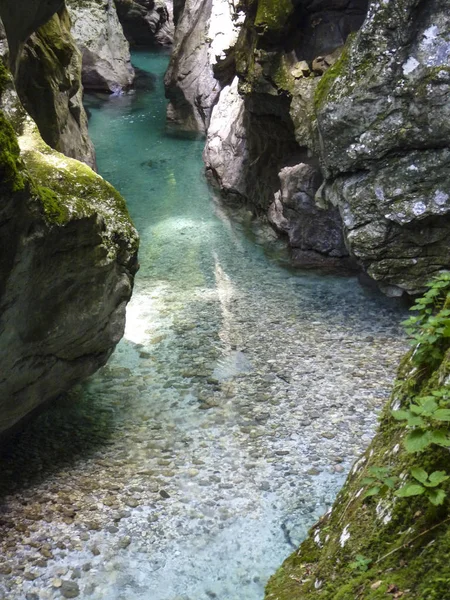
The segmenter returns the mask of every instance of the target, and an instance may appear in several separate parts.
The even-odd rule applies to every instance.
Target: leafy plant
[[[439,487],[442,483],[450,478],[445,471],[435,471],[429,475],[425,470],[419,467],[415,467],[411,469],[411,474],[418,483],[412,482],[408,482],[401,488],[395,492],[395,495],[402,498],[420,495],[424,495],[427,496],[431,503],[436,506],[443,504],[446,497],[446,491]]]
[[[390,467],[380,467],[372,466],[368,468],[370,476],[363,479],[361,484],[370,486],[368,490],[364,493],[364,498],[374,496],[389,489],[393,489],[398,478],[398,477],[390,475]]]
[[[416,364],[434,367],[442,359],[446,344],[446,338],[450,338],[450,308],[447,297],[450,292],[450,272],[443,272],[427,285],[428,289],[423,296],[417,299],[411,310],[419,313],[403,322],[407,332],[411,337],[412,344],[415,348],[412,359]]]
[[[433,392],[429,395],[417,398],[405,409],[396,410],[391,412],[395,419],[402,421],[404,425],[412,430],[408,434],[405,439],[404,444],[407,451],[413,453],[422,451],[432,444],[434,444],[445,447],[450,447],[450,432],[449,428],[450,418],[450,410],[449,406],[450,392],[449,388],[442,388]]]
[[[360,554],[355,555],[355,561],[349,564],[349,567],[354,570],[358,570],[364,572],[368,570],[370,565],[372,561],[372,559],[367,558]]]

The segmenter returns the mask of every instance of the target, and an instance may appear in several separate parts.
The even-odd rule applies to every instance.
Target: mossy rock
[[[13,128],[2,110],[0,110],[0,184],[3,188],[7,188],[14,192],[21,190],[24,186],[24,180],[20,170],[20,149]],[[12,85],[12,78],[0,59],[0,94],[4,92],[8,85]]]
[[[259,0],[255,20],[255,26],[264,30],[279,31],[283,29],[287,22],[288,18],[294,10],[291,0]]]

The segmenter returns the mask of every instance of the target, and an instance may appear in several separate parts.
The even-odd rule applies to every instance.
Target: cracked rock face
[[[9,0],[0,0],[0,12],[2,21],[8,34],[9,53],[10,52],[9,60],[12,72],[15,74],[18,60],[20,56],[23,45],[30,35],[47,22],[53,15],[64,7],[64,0],[22,0],[19,2],[12,2]]]
[[[238,78],[236,77],[230,86],[224,87],[217,104],[213,109],[204,152],[204,159],[207,171],[207,175],[212,184],[219,187],[220,191],[230,200],[234,197],[238,199],[245,197],[247,192],[246,171],[245,167],[248,160],[247,136],[244,125],[244,99],[238,94]]]
[[[42,140],[36,125],[23,109],[16,94],[11,76],[1,66],[0,113],[1,134],[0,145],[0,236],[3,250],[0,255],[0,435],[10,429],[24,417],[46,401],[55,398],[104,364],[123,334],[125,319],[125,307],[130,297],[137,265],[138,236],[130,220],[124,201],[115,189],[87,166],[53,150]]]
[[[228,70],[228,50],[234,46],[239,30],[239,23],[233,20],[234,6],[232,0],[187,0],[184,4],[176,3],[174,7],[175,11],[176,26],[173,52],[165,80],[166,92],[169,102],[167,113],[169,124],[180,130],[203,133],[208,129],[212,110],[218,99],[222,87],[231,82],[234,72]]]
[[[119,21],[114,3],[109,0],[68,0],[67,4],[72,21],[72,33],[82,54],[83,62],[82,79],[83,85],[86,89],[117,93],[130,87],[134,79],[134,70],[131,64],[129,46]]]
[[[319,188],[322,178],[319,170],[309,165],[301,163],[292,167],[284,167],[279,174],[281,189],[275,195],[275,200],[269,208],[268,215],[269,221],[280,231],[288,236],[290,245],[293,250],[293,257],[295,264],[303,266],[323,266],[327,265],[332,266],[338,264],[337,259],[348,256],[342,232],[342,225],[339,212],[335,207],[321,208],[315,203],[315,195]]]
[[[336,66],[330,72],[328,94],[317,103],[317,118],[322,164],[327,181],[324,191],[325,198],[339,207],[345,224],[345,232],[349,247],[370,275],[389,293],[416,292],[439,270],[450,267],[449,239],[450,215],[449,141],[450,107],[450,18],[447,3],[441,0],[433,0],[424,4],[414,0],[401,3],[402,10],[393,10],[398,2],[386,4],[377,0],[371,3],[367,20]]]
[[[205,154],[206,169],[227,198],[237,195],[258,214],[267,215],[278,230],[286,232],[295,258],[298,241],[295,231],[301,230],[304,222],[312,219],[311,204],[292,212],[295,192],[281,203],[279,195],[274,201],[280,170],[304,163],[320,170],[324,181],[315,199],[318,230],[324,206],[335,207],[341,215],[345,244],[350,254],[383,291],[391,295],[416,294],[438,270],[449,268],[450,182],[448,167],[450,108],[450,20],[447,3],[441,0],[422,3],[417,0],[383,2],[379,0],[347,2],[329,0],[271,4],[270,0],[243,3],[247,17],[234,51],[239,82],[236,87],[242,98],[239,111],[235,111],[238,100],[230,101],[230,92],[225,88],[213,114]],[[231,128],[226,126],[226,103],[235,123]],[[342,238],[340,234],[334,254],[341,254]]]

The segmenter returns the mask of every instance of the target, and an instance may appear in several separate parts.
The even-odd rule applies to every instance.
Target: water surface
[[[140,269],[129,309],[125,336],[107,366],[77,391],[66,405],[54,407],[32,425],[15,451],[19,467],[28,474],[4,502],[5,517],[26,527],[26,534],[7,529],[5,557],[13,566],[13,574],[4,578],[3,588],[11,600],[35,593],[37,598],[60,598],[61,581],[76,581],[82,597],[98,600],[263,600],[266,579],[302,539],[311,523],[329,507],[355,456],[368,444],[376,423],[376,413],[388,396],[397,359],[404,347],[397,326],[402,312],[379,295],[363,289],[355,279],[288,271],[265,253],[218,205],[203,178],[202,141],[178,138],[166,132],[163,75],[169,58],[163,54],[143,52],[134,55],[134,64],[146,74],[137,93],[109,98],[87,97],[91,135],[96,146],[99,172],[122,192],[141,236]],[[37,576],[31,580],[15,574],[17,559]],[[35,561],[44,544],[52,553],[45,565]]]

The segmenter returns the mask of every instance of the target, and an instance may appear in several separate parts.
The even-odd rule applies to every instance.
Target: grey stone
[[[84,88],[115,93],[128,89],[132,84],[134,79],[134,70],[131,65],[129,46],[119,21],[114,3],[110,0],[68,0],[67,4],[72,20],[72,33],[82,54],[82,79]]]
[[[95,152],[88,134],[87,117],[82,103],[81,65],[81,55],[71,35],[69,14],[63,9],[28,39],[20,56],[16,78],[16,85],[19,96],[26,109],[35,121],[45,142],[55,149],[70,157],[86,162],[90,166],[95,168]]]
[[[63,580],[60,589],[61,595],[65,598],[74,598],[79,596],[80,590],[79,585],[75,581],[71,581]]]
[[[323,197],[338,207],[343,217],[347,245],[374,280],[390,294],[415,293],[439,270],[450,266],[448,247],[450,216],[449,164],[450,80],[448,70],[450,17],[446,3],[439,0],[431,0],[423,14],[417,12],[415,0],[408,0],[399,12],[379,0],[373,0],[368,18],[346,51],[328,90],[317,106],[317,121],[322,164],[326,179]]]
[[[239,27],[233,19],[235,8],[233,0],[185,0],[182,12],[176,5],[176,25],[173,50],[170,63],[165,78],[166,92],[169,102],[167,113],[169,124],[180,130],[205,133],[209,125],[212,109],[217,101],[223,82],[230,83],[230,62],[227,56],[227,50],[233,46],[236,40]]]
[[[170,45],[173,41],[174,32],[173,13],[173,2],[165,0],[114,0],[118,16],[123,28],[126,37],[131,45],[138,46],[165,46]]]
[[[349,256],[344,241],[341,218],[338,210],[334,207],[322,208],[316,205],[315,196],[322,179],[320,172],[312,166],[301,163],[293,167],[284,167],[279,174],[281,187],[268,211],[268,218],[273,225],[288,236],[290,245],[294,250],[297,262],[308,257],[305,262],[311,261],[310,253],[314,253],[334,259]]]

